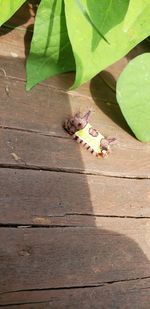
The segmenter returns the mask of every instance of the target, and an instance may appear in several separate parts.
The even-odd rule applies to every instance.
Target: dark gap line
[[[49,304],[54,302],[54,301],[50,299],[51,300],[46,301],[42,300],[44,301],[36,301],[36,300],[32,302],[24,302],[12,303],[3,304],[1,305],[0,303],[0,307],[5,308],[13,306],[19,306],[17,307],[24,305],[28,305],[43,304]]]
[[[41,82],[40,84],[39,82],[39,86],[43,86],[44,87],[49,88],[56,91],[56,92],[65,94],[69,96],[76,97],[81,97],[89,99],[90,101],[93,100],[91,96],[85,95],[73,90],[71,91],[66,89],[66,90],[62,88]],[[26,79],[25,78],[21,78],[16,76],[7,75],[6,77],[11,79],[14,80],[19,81],[25,83],[26,83]],[[5,76],[4,77],[5,79]]]
[[[150,276],[145,276],[143,277],[139,277],[127,279],[116,280],[112,281],[107,281],[95,284],[84,285],[78,286],[65,286],[63,287],[61,286],[53,288],[44,288],[28,289],[14,290],[6,292],[1,292],[0,295],[5,295],[13,293],[31,292],[42,291],[50,291],[65,290],[82,289],[94,288],[103,287],[109,285],[121,283],[126,282],[134,282],[136,281],[150,279]]]
[[[58,216],[57,215],[49,216],[45,216],[43,217],[47,219],[51,218],[54,219],[71,217],[70,218],[75,216],[76,217],[82,217],[101,218],[120,219],[142,220],[149,220],[150,218],[150,216],[138,216],[120,215],[105,215],[82,213],[83,214],[75,213],[66,213],[66,214]],[[86,228],[87,226],[76,225],[56,224],[47,224],[21,223],[16,223],[8,222],[6,223],[0,223],[0,229],[1,227],[10,228],[17,228],[21,227],[28,228],[40,228],[38,227],[45,228],[53,228],[58,227],[56,228],[63,227],[77,227]],[[94,228],[94,226],[89,226],[88,224],[88,228]]]
[[[69,173],[83,175],[94,176],[98,176],[112,178],[120,179],[124,179],[143,180],[148,180],[150,179],[150,175],[140,176],[142,175],[134,176],[110,174],[101,172],[90,172],[76,169],[76,170],[69,168],[71,169],[64,168],[60,168],[56,167],[50,168],[42,166],[39,166],[29,165],[25,163],[24,165],[12,164],[0,163],[0,168],[5,169],[11,169],[22,170],[43,171],[61,173]]]
[[[81,226],[77,225],[79,226],[71,225],[64,225],[66,224],[58,225],[54,224],[50,225],[36,224],[24,224],[8,223],[6,224],[0,223],[0,228],[10,228],[17,229],[21,228],[34,229],[40,228],[49,229],[58,228],[56,229],[63,228],[80,228]],[[91,228],[93,228],[92,225]],[[89,226],[88,227],[89,229]]]
[[[22,27],[15,25],[7,24],[9,23],[4,23],[1,27],[1,29],[6,30],[8,29],[20,31],[25,33],[30,32],[34,33],[33,32],[33,30],[31,29],[27,29],[29,28]]]
[[[69,134],[63,135],[59,135],[57,132],[56,134],[53,132],[46,132],[48,133],[40,131],[31,129],[27,129],[19,127],[13,127],[4,125],[0,125],[0,129],[5,130],[11,131],[15,131],[27,133],[39,134],[39,135],[48,137],[53,138],[59,138],[63,139],[72,140],[71,136],[67,135]],[[131,147],[130,149],[140,151],[142,151],[142,149],[136,148],[136,149]],[[62,125],[62,129],[63,133],[65,131]],[[125,147],[123,144],[121,148],[124,149]]]
[[[93,217],[108,218],[120,218],[135,219],[150,219],[150,216],[135,216],[129,215],[131,216],[127,215],[110,215],[96,214],[90,213],[92,214],[88,213],[67,213],[63,215],[49,216],[45,217],[47,218],[61,218],[69,216],[71,217],[72,216],[77,216],[81,217],[79,216],[87,217],[85,216],[89,217]]]
[[[37,130],[27,129],[16,127],[12,127],[0,125],[0,129],[4,130],[13,131],[17,131],[27,133],[39,134],[39,135],[48,137],[53,138],[60,138],[69,140],[69,138],[70,140],[69,135],[68,136],[58,135],[58,134],[56,135],[52,133],[48,133],[44,132],[46,133]]]
[[[56,134],[53,132],[46,132],[48,133],[40,131],[31,129],[27,129],[19,127],[13,127],[4,125],[0,125],[0,129],[5,130],[11,131],[15,131],[34,134],[39,134],[37,135],[53,138],[63,139],[72,141],[73,139],[68,134],[64,135],[59,135],[57,132]],[[129,147],[128,148],[129,149],[139,151],[143,151],[142,149]],[[123,149],[127,148],[125,145],[122,145],[121,149]],[[65,131],[62,125],[62,129],[63,133]]]

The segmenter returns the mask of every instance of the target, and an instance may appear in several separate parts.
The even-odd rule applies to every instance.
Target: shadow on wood
[[[80,227],[54,228],[39,228],[21,229],[1,228],[0,241],[1,246],[0,267],[1,276],[0,283],[1,288],[0,301],[0,305],[13,304],[17,305],[22,304],[27,304],[25,308],[98,308],[147,308],[150,300],[149,286],[150,280],[150,263],[137,244],[137,243],[121,234],[99,228],[93,227],[93,221],[91,218],[91,227],[84,228]]]
[[[127,124],[122,114],[119,106],[116,100],[116,95],[115,91],[108,86],[103,79],[103,77],[104,73],[105,73],[105,79],[107,79],[109,84],[109,80],[110,80],[112,85],[115,85],[116,82],[111,74],[108,72],[101,72],[103,73],[99,74],[91,80],[90,87],[92,97],[96,104],[104,114],[108,116],[115,123],[128,133],[132,135],[134,135],[133,134]]]
[[[133,224],[132,219],[125,224],[120,218],[103,218],[103,210],[100,217],[95,216],[93,206],[96,200],[97,212],[99,216],[99,209],[104,209],[108,202],[107,191],[104,186],[98,186],[91,197],[91,189],[95,182],[104,181],[91,175],[89,187],[89,176],[80,173],[85,167],[82,159],[80,146],[71,140],[62,128],[62,123],[67,116],[71,115],[70,98],[66,93],[43,85],[38,86],[28,93],[24,92],[24,80],[19,81],[9,78],[10,93],[8,97],[5,91],[5,82],[1,84],[1,102],[0,106],[1,112],[1,147],[0,166],[1,198],[0,202],[1,208],[0,255],[0,305],[2,306],[10,304],[16,306],[23,304],[25,308],[93,308],[108,307],[134,308],[135,304],[141,304],[149,298],[148,289],[148,279],[143,279],[150,276],[150,269],[148,260],[136,242],[123,234],[129,234],[139,241],[141,247],[144,238],[143,225],[137,221]],[[17,162],[11,153],[16,153],[20,158]],[[109,177],[104,183],[109,186]],[[136,238],[133,232],[136,231]]]
[[[112,308],[127,309],[134,308],[149,309],[150,297],[149,289],[150,285],[149,220],[149,180],[125,179],[120,176],[122,171],[129,177],[137,178],[138,172],[144,178],[149,178],[149,147],[145,148],[141,145],[133,143],[134,147],[129,150],[127,146],[118,148],[116,154],[105,161],[97,161],[83,150],[69,137],[62,127],[63,121],[77,111],[81,105],[86,108],[89,103],[94,105],[86,86],[80,90],[67,95],[66,90],[71,81],[72,75],[62,75],[38,86],[29,92],[25,92],[25,76],[24,67],[21,60],[1,57],[1,68],[6,71],[6,77],[2,69],[0,88],[0,138],[1,142],[0,155],[0,301],[0,307],[15,308],[87,309]],[[125,129],[126,125],[120,117],[120,113],[115,101],[115,94],[100,80],[96,77],[91,83],[91,92],[96,103],[104,112],[95,116],[95,123],[103,122],[103,113],[106,114],[105,124],[111,134],[113,127],[113,122],[109,127],[107,118],[112,117],[113,121]],[[8,56],[14,47],[20,57],[24,56],[24,35],[15,32],[13,43],[11,35],[7,42],[3,41],[4,51]],[[112,103],[110,109],[106,103]],[[100,173],[93,176],[93,171]],[[114,177],[118,171],[119,178]],[[128,136],[126,140],[128,145]],[[140,157],[138,151],[142,154]]]

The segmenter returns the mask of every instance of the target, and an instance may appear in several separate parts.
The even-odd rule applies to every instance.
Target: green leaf
[[[26,0],[0,0],[0,26],[8,20],[22,5]]]
[[[91,19],[87,12],[85,8],[82,4],[80,0],[75,0],[81,10],[83,14],[87,20],[91,25],[97,32],[100,36],[101,37],[109,44],[109,42],[107,40],[99,30]]]
[[[149,18],[150,14],[150,0],[103,0],[99,1],[95,0],[81,0],[84,6],[95,25],[106,38],[110,44],[109,45],[102,39],[100,37],[94,28],[93,29],[82,13],[78,6],[74,0],[65,0],[65,9],[68,32],[75,57],[76,65],[76,79],[73,88],[77,87],[82,84],[113,63],[118,60],[126,54],[136,45],[150,34]]]
[[[34,33],[31,45],[30,53],[27,62],[27,90],[31,89],[35,84],[40,82],[51,76],[64,72],[74,70],[75,68],[75,63],[71,45],[70,43],[66,26],[66,22],[64,10],[64,0],[42,0],[40,4],[37,12],[35,24],[34,29]]]
[[[129,63],[123,71],[120,76],[117,83],[117,99],[123,114],[128,124],[134,133],[137,138],[141,141],[146,142],[150,142],[150,53],[145,53],[135,58],[131,61]]]

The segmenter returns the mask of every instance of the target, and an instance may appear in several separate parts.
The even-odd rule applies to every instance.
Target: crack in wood
[[[19,229],[24,228],[34,228],[32,229],[41,228],[76,228],[74,229],[78,228],[82,228],[81,227],[80,225],[73,226],[75,225],[63,225],[65,224],[59,225],[60,224],[56,225],[57,224],[46,225],[34,224],[28,225],[22,224],[8,223],[6,224],[0,223],[0,228],[21,228]],[[90,228],[89,225],[88,228]],[[90,227],[93,228],[93,226]],[[85,228],[87,227],[82,227]]]
[[[27,289],[15,290],[4,292],[0,292],[0,295],[5,295],[13,293],[31,292],[38,291],[49,291],[64,290],[81,289],[93,288],[104,287],[104,286],[116,284],[126,282],[133,282],[148,279],[150,279],[150,276],[145,276],[143,277],[139,277],[127,279],[123,279],[111,281],[105,281],[100,283],[96,283],[91,285],[92,284],[87,285],[83,285],[65,286],[62,287],[62,286],[50,288],[45,288]]]
[[[47,218],[61,218],[69,216],[72,217],[70,216],[75,216],[92,217],[107,218],[113,218],[134,219],[150,219],[150,216],[136,216],[120,215],[104,215],[100,214],[99,216],[99,214],[81,213],[65,213],[65,214],[57,216],[47,216]]]
[[[49,133],[43,132],[37,130],[27,129],[17,127],[13,127],[0,125],[0,129],[13,131],[17,131],[27,133],[40,134],[38,135],[54,138],[56,138],[69,139],[69,135],[64,136],[56,134],[53,132],[51,133],[50,131]]]
[[[69,96],[75,97],[79,97],[87,99],[90,101],[93,101],[92,97],[87,95],[84,95],[79,92],[75,91],[70,91],[66,89],[66,90],[62,88],[60,88],[57,86],[55,86],[54,86],[43,82],[39,83],[39,85],[45,87],[49,89],[55,90],[55,92],[66,94]],[[15,76],[9,75],[7,75],[7,78],[18,81],[25,83],[26,83],[26,79]]]
[[[53,300],[50,300],[46,301],[39,301],[27,302],[23,302],[9,303],[2,305],[0,303],[0,307],[5,308],[7,308],[9,305],[9,307],[13,307],[14,309],[14,306],[28,305],[32,305],[35,304],[33,305],[38,304],[51,304],[49,303],[53,302]]]
[[[68,168],[61,168],[56,167],[52,168],[44,166],[31,165],[27,163],[23,164],[15,164],[0,163],[0,168],[10,169],[32,170],[37,170],[41,171],[65,173],[79,174],[91,176],[102,176],[110,178],[125,179],[129,179],[140,180],[144,179],[148,180],[150,179],[150,175],[127,175],[121,175],[105,172],[100,172],[96,171],[92,172],[83,170]]]
[[[150,216],[137,216],[119,215],[105,215],[80,213],[65,213],[67,214],[57,215],[49,215],[43,218],[50,219],[54,219],[65,218],[69,217],[70,219],[74,217],[78,217],[78,218],[82,217],[86,218],[90,217],[95,218],[105,218],[122,219],[129,220],[127,219],[138,220],[149,220],[150,218]],[[76,225],[77,226],[69,224],[68,225],[64,224],[41,224],[35,223],[30,224],[26,223],[22,224],[16,222],[16,223],[9,222],[5,223],[1,223],[0,221],[0,228],[41,228],[39,227],[48,228],[63,228],[61,227],[67,228],[72,227],[76,228],[77,227],[86,228],[86,226]],[[88,228],[90,227],[88,224]],[[92,225],[91,227],[93,227]]]
[[[21,132],[26,133],[36,134],[47,137],[53,138],[57,138],[71,140],[69,135],[67,134],[61,135],[53,131],[51,132],[44,132],[37,130],[32,129],[28,129],[20,127],[1,125],[0,124],[0,129],[4,130]],[[144,150],[139,147],[133,147],[129,145],[121,143],[123,144],[119,145],[118,144],[118,148],[122,149],[126,149],[140,151],[142,152]],[[65,132],[64,130],[61,131]]]

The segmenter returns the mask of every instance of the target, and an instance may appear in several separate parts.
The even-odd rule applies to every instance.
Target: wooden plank
[[[11,51],[7,57],[0,56],[0,68],[1,66],[0,74],[0,78],[2,85],[2,90],[4,87],[4,74],[2,70],[3,69],[6,73],[6,77],[5,82],[12,88],[17,85],[16,92],[20,91],[22,96],[27,98],[26,99],[28,100],[28,96],[31,92],[25,92],[25,84],[26,78],[25,63],[24,59],[16,57],[10,57],[11,53]],[[68,98],[68,95],[80,97],[81,96],[86,98],[90,103],[91,98],[90,87],[88,82],[75,90],[71,91],[71,89],[69,92],[69,88],[72,86],[75,76],[76,75],[72,72],[68,73],[63,73],[59,75],[50,78],[42,82],[43,83],[39,84],[49,88],[48,92],[48,94],[52,88],[52,95],[54,91],[58,93],[59,92],[65,92]],[[103,89],[105,89],[102,91],[106,92],[107,87],[105,83],[100,78],[100,83],[104,85]],[[18,81],[21,81],[23,83],[17,83],[10,82],[14,79]],[[6,42],[5,50],[8,51],[10,47],[7,47],[7,39]],[[107,91],[107,95],[112,91],[108,89]],[[17,39],[18,35],[16,32],[16,37]],[[34,101],[34,95],[33,97],[33,103]],[[9,99],[6,96],[5,99]],[[48,91],[44,88],[46,92]],[[13,100],[13,97],[10,98]],[[11,38],[11,42],[12,44],[12,40]],[[37,89],[37,87],[33,89]],[[104,98],[104,94],[103,92],[103,96]],[[38,99],[37,102],[38,104]]]
[[[26,79],[25,63],[24,62],[23,55],[25,48],[23,45],[21,48],[21,53],[23,54],[17,56],[17,51],[14,49],[14,56],[11,49],[13,44],[14,39],[14,48],[16,48],[16,42],[22,34],[23,37],[25,35],[18,30],[14,30],[12,34],[14,38],[11,37],[10,40],[11,46],[9,46],[9,36],[6,34],[1,43],[6,45],[5,48],[5,52],[9,54],[1,54],[0,61],[0,65],[5,71],[7,75],[8,79],[13,78],[18,80],[25,81]],[[83,96],[92,101],[90,86],[90,82],[88,82],[74,90],[68,90],[72,85],[74,81],[75,75],[72,71],[68,73],[63,73],[50,78],[42,82],[41,84],[51,88],[58,92],[59,90],[64,91],[71,95],[78,96]],[[106,84],[106,80],[104,77],[104,71],[103,74],[97,75],[93,83],[91,83],[94,88],[94,95],[93,93],[94,98],[99,98],[106,103],[116,103],[115,92]],[[30,45],[30,40],[27,44],[27,51]],[[21,87],[24,94],[24,84],[22,88],[20,84],[19,88]],[[20,50],[18,46],[18,52],[18,54]],[[10,86],[14,87],[14,83]],[[4,29],[1,30],[5,33]],[[122,62],[125,60],[123,58]],[[4,82],[2,78],[2,83]],[[30,34],[27,35],[30,36]]]
[[[0,41],[1,45],[0,54],[1,56],[19,58],[25,58],[29,51],[30,44],[33,32],[33,28],[36,11],[39,0],[29,0],[31,1],[26,1],[26,3],[14,14],[10,20],[6,21],[6,22],[0,29],[0,37],[1,35]]]
[[[49,80],[49,86],[44,86],[46,85],[36,87],[30,92],[25,92],[25,85],[23,81],[17,81],[10,78],[11,74],[18,75],[18,68],[22,68],[20,72],[24,71],[21,60],[13,62],[12,61],[2,60],[2,68],[6,73],[5,79],[2,69],[1,71],[0,85],[1,99],[0,109],[1,121],[2,126],[18,128],[26,130],[32,130],[53,135],[67,137],[67,135],[62,129],[62,121],[79,110],[84,111],[90,107],[95,111],[92,115],[90,120],[92,124],[106,136],[115,136],[117,139],[119,147],[126,148],[128,155],[134,156],[136,151],[142,153],[149,151],[149,145],[140,143],[132,135],[116,103],[115,94],[110,88],[106,86],[105,82],[98,76],[92,80],[91,85],[87,84],[76,91],[66,93],[66,89],[71,85],[73,78],[73,74],[63,74],[63,75]],[[14,63],[17,69],[17,74],[13,73],[14,69]],[[9,96],[6,90],[6,86],[9,90]],[[21,72],[19,76],[23,76]]]
[[[26,31],[26,29],[20,28],[10,29],[6,27],[0,27],[0,41],[1,45],[0,54],[0,65],[1,69],[5,70],[7,77],[9,78],[11,77],[25,81],[26,80],[25,59],[29,52],[30,44],[32,36],[32,31]],[[74,78],[74,74],[68,73],[70,74],[61,74],[57,76],[51,78],[43,82],[43,84],[48,85],[55,88],[63,90],[68,90],[73,83]],[[10,28],[14,24],[19,25],[23,20],[21,16],[24,14],[24,6],[23,6],[20,17],[20,9],[18,12],[18,16],[16,13],[14,16],[8,23],[8,27],[10,23]],[[88,88],[87,85],[80,87],[80,92],[85,94],[87,97],[87,93]],[[28,22],[30,25],[33,21],[32,18]],[[0,70],[0,75],[4,76],[3,75]],[[23,23],[23,27],[27,25]],[[77,89],[74,93],[78,93]],[[25,5],[27,6],[27,2]]]
[[[19,308],[33,308],[38,309],[42,308],[63,309],[75,309],[79,308],[83,309],[98,308],[102,308],[106,309],[110,308],[127,309],[133,308],[134,309],[140,308],[145,309],[149,309],[150,297],[150,279],[142,279],[144,280],[129,281],[127,282],[115,283],[99,287],[92,288],[68,289],[48,291],[29,291],[19,292],[5,293],[0,295],[0,306],[5,305],[9,306],[6,308],[16,308],[15,306],[19,305]],[[17,304],[13,306],[13,304]],[[8,304],[12,305],[10,306]]]
[[[19,28],[27,30],[31,25],[33,25],[38,5],[40,1],[41,0],[28,0],[22,5],[8,21],[6,21],[5,26],[19,27]]]
[[[100,220],[100,227],[90,228],[26,228],[1,228],[0,239],[0,292],[6,292],[28,290],[76,287],[95,286],[111,282],[116,282],[150,277],[150,261],[149,238],[150,226],[147,220],[136,221],[130,220],[126,221],[119,219],[111,219],[109,220]]]
[[[26,80],[25,62],[24,59],[20,58],[10,57],[10,54],[9,57],[0,56],[0,67],[4,69],[8,78],[7,81],[13,79],[19,80],[23,82],[27,81]],[[68,90],[71,86],[73,82],[74,78],[74,74],[72,73],[64,73],[50,78],[42,83],[40,84],[47,86],[51,87],[49,88],[54,88],[55,91],[61,90],[64,91]],[[84,94],[82,95],[88,96],[87,92],[88,90],[88,83],[87,83],[75,91],[70,92],[75,94],[78,93],[81,95]],[[23,84],[18,84],[21,89],[23,95],[25,94],[24,89],[25,91],[24,83]],[[0,72],[0,76],[2,83],[4,83],[3,79],[4,75],[1,70]],[[16,38],[18,36],[17,32],[16,34]],[[13,88],[15,84],[12,83]],[[83,94],[83,89],[85,89],[84,93]]]
[[[11,91],[15,86],[14,90],[18,96],[19,92],[23,100],[28,101],[31,96],[32,92],[32,102],[34,105],[35,101],[34,96],[36,96],[36,90],[33,94],[33,91],[33,90],[29,92],[25,92],[25,85],[26,77],[25,64],[24,59],[20,58],[6,57],[0,57],[0,66],[1,68],[0,73],[1,89],[3,95],[3,99],[9,102],[9,100],[14,101],[14,105],[16,105],[14,98],[10,90],[9,99],[6,95],[8,94],[3,91],[8,84]],[[78,106],[74,108],[72,103],[73,112],[74,111],[82,109],[81,106],[79,108],[79,98],[83,96],[83,101],[86,100],[84,103],[83,109],[85,112],[85,105],[87,109],[90,105],[92,100],[90,90],[90,83],[86,83],[77,89],[73,91],[69,90],[73,83],[76,74],[72,73],[66,73],[62,74],[52,77],[47,80],[43,81],[40,85],[45,86],[44,90],[48,96],[53,98],[53,93],[58,93],[58,97],[60,97],[59,93],[61,92],[61,96],[63,97],[62,93],[64,93],[64,101],[61,99],[62,108],[60,104],[59,109],[63,109],[64,105],[66,105],[69,99],[69,95],[77,97],[78,102]],[[103,91],[103,98],[107,91],[107,96],[111,97],[111,91],[99,77],[99,83],[104,86],[102,87]],[[40,104],[37,96],[36,101],[37,106]],[[70,115],[71,111],[69,107],[67,115]],[[14,123],[15,121],[17,126],[18,124],[14,114]],[[13,80],[21,81],[19,82],[13,82]],[[49,107],[45,104],[45,109]],[[6,51],[10,48],[5,47]],[[38,96],[40,90],[41,88],[38,89]],[[38,86],[35,87],[34,90],[38,88]],[[4,71],[6,74],[6,78],[5,78]],[[55,100],[56,105],[58,100]],[[88,101],[88,106],[85,102]],[[24,109],[22,105],[22,110]],[[48,87],[48,90],[45,88]],[[24,120],[22,124],[24,124]],[[44,99],[43,102],[44,105]],[[45,99],[45,94],[44,97]],[[59,115],[59,110],[58,113]]]
[[[90,122],[106,136],[110,135],[116,137],[120,145],[121,142],[124,147],[128,147],[130,152],[132,148],[139,149],[140,151],[147,150],[147,145],[138,142],[131,134],[117,104],[114,104],[115,96],[110,88],[107,87],[103,80],[98,77],[93,80],[91,84],[91,97],[89,86],[88,84],[76,92],[66,93],[66,88],[68,88],[72,75],[67,74],[60,77],[55,78],[51,80],[51,86],[42,86],[35,87],[31,92],[25,92],[25,82],[13,80],[7,76],[12,73],[8,70],[9,64],[7,67],[8,62],[4,61],[2,67],[6,72],[7,75],[4,79],[4,74],[1,70],[0,87],[1,99],[0,110],[1,124],[4,126],[21,128],[22,129],[39,131],[48,134],[52,134],[58,136],[67,136],[62,129],[62,122],[68,117],[80,110],[84,113],[89,107],[96,111],[91,114]],[[9,96],[6,90],[6,85],[9,90]],[[101,89],[101,95],[99,90],[97,89]],[[15,67],[13,66],[11,70]]]
[[[150,145],[145,146],[145,151],[141,152],[141,157],[138,149],[133,149],[129,153],[129,149],[119,146],[115,148],[112,154],[105,160],[101,158],[96,158],[90,153],[71,139],[60,138],[45,136],[35,133],[31,133],[11,130],[1,129],[0,132],[1,143],[0,154],[0,165],[3,166],[21,167],[39,169],[57,170],[80,173],[86,173],[120,177],[143,178],[149,178],[150,176],[149,161]],[[13,154],[17,155],[20,160],[16,160]]]
[[[1,36],[1,45],[3,45],[3,49],[0,50],[0,55],[10,57],[4,67],[5,59],[0,58],[0,62],[1,66],[6,70],[8,76],[13,76],[17,78],[26,79],[26,75],[24,67],[24,59],[19,58],[25,58],[28,54],[31,40],[32,36],[32,28],[34,21],[34,12],[36,8],[36,1],[32,1],[34,9],[31,9],[32,5],[25,3],[22,7],[12,18],[8,23],[10,27],[14,25],[19,26],[21,23],[21,28],[12,29],[8,29],[3,27],[0,30]],[[146,40],[136,46],[131,52],[121,59],[109,67],[104,71],[101,72],[99,76],[101,77],[107,86],[107,91],[105,94],[104,101],[116,102],[115,94],[116,82],[120,73],[131,59],[142,53],[150,51],[149,43]],[[69,79],[65,77],[69,74],[61,74],[55,77],[50,78],[42,83],[50,86],[54,86],[58,88],[64,88],[68,90],[73,83],[74,75],[70,74],[69,75]],[[89,83],[87,83],[79,88],[73,93],[78,93],[91,96],[89,89]],[[99,80],[99,86],[94,91],[94,97],[98,96],[102,97],[103,93],[103,87],[102,89]],[[95,83],[95,77],[91,84],[91,89]],[[29,31],[24,32],[22,27],[29,29]],[[110,90],[113,90],[110,98],[109,94]],[[28,15],[32,15],[31,16],[28,21]],[[17,62],[15,58],[15,57],[17,57]],[[63,76],[63,79],[60,77]]]
[[[31,39],[32,34],[33,33],[29,32],[25,35],[25,31],[23,30],[14,30],[10,31],[6,28],[2,28],[4,27],[0,28],[0,41],[1,47],[0,52],[0,56],[8,57],[21,58],[25,58],[25,55],[28,53]]]
[[[58,92],[54,87],[54,89],[49,89],[46,87],[41,87],[35,88],[30,92],[25,92],[25,84],[19,81],[5,79],[4,76],[0,79],[3,81],[0,88],[1,98],[0,109],[1,125],[20,128],[28,130],[34,130],[42,132],[48,134],[54,134],[59,135],[68,136],[62,129],[62,123],[71,113],[69,101],[67,93]],[[78,109],[77,103],[78,99],[73,97],[74,107]],[[9,96],[7,95],[6,90],[6,85],[9,89]],[[0,73],[3,75],[3,72]],[[85,98],[83,101],[85,102]]]
[[[24,84],[25,74],[22,60],[6,58],[12,56],[24,58],[28,50],[29,37],[19,30],[15,30],[2,37],[2,50],[5,50],[5,58],[1,57],[1,76],[0,91],[1,95],[0,114],[0,121],[1,127],[9,127],[14,130],[0,130],[1,137],[0,164],[7,169],[0,169],[0,212],[1,224],[27,224],[49,226],[49,228],[1,228],[0,241],[0,305],[14,304],[11,308],[18,306],[24,308],[87,308],[93,306],[107,308],[111,306],[119,308],[149,308],[149,279],[142,279],[150,276],[150,263],[149,238],[150,224],[148,219],[110,218],[101,218],[97,216],[142,216],[149,217],[149,180],[115,179],[101,176],[71,174],[65,172],[86,173],[124,177],[150,177],[149,164],[150,146],[139,143],[131,136],[116,104],[115,95],[104,83],[99,77],[94,78],[91,84],[87,84],[78,90],[67,94],[66,90],[71,83],[73,76],[65,74],[61,77],[56,77],[47,81],[42,85],[37,87],[30,93],[24,92]],[[96,112],[91,118],[93,124],[106,135],[115,135],[119,141],[112,155],[106,160],[96,160],[68,138],[67,134],[62,129],[62,123],[67,116],[82,108],[94,107]],[[27,170],[28,168],[56,170],[61,170],[61,173],[44,171]],[[27,168],[23,170],[8,169],[10,167]],[[48,291],[37,291],[37,289],[57,289]],[[28,27],[28,21],[28,17],[22,27]],[[2,76],[5,69],[6,77]],[[27,42],[24,48],[24,38]],[[20,19],[19,24],[24,21]],[[76,289],[72,287],[82,287]]]
[[[95,226],[95,216],[106,216],[143,217],[150,217],[150,211],[149,207],[150,197],[150,180],[118,179],[104,177],[66,173],[62,173],[42,171],[7,169],[0,169],[0,224],[48,225],[61,226],[67,225],[76,226]]]
[[[1,39],[1,47],[0,55],[3,56],[12,57],[7,61],[11,60],[13,66],[11,75],[25,79],[25,72],[24,67],[20,69],[17,62],[17,71],[15,64],[14,66],[15,59],[11,58],[14,57],[25,58],[29,51],[30,43],[32,35],[34,20],[39,1],[41,0],[32,0],[26,2],[14,15],[6,24],[5,26],[0,29]],[[145,41],[136,46],[128,55],[117,62],[113,65],[107,68],[101,75],[107,85],[115,91],[116,78],[117,79],[123,69],[132,58],[144,52],[149,52],[149,44]],[[50,85],[56,82],[58,88],[58,79],[60,83],[61,78],[54,77],[43,83]],[[86,87],[87,83],[85,86],[80,87],[80,93],[85,87],[87,92],[89,87]],[[19,28],[11,29],[15,26]],[[72,84],[72,80],[69,84],[69,86]],[[97,90],[102,89],[99,86]],[[115,95],[113,92],[112,96],[115,97]],[[91,83],[91,87],[93,87],[93,83]],[[63,74],[65,79],[66,74]],[[101,90],[100,92],[101,96],[102,94]],[[94,92],[94,97],[96,94]],[[108,100],[108,96],[106,95],[106,96]]]
[[[31,28],[30,26],[33,25],[34,20],[33,19],[34,13],[30,13],[31,17],[23,26],[26,28],[29,24],[29,31],[24,32],[21,25],[21,29],[20,27],[13,30],[5,28],[4,27],[0,29],[2,37],[4,34],[5,36],[1,38],[1,44],[3,44],[4,49],[1,49],[0,54],[1,56],[5,56],[12,57],[8,59],[10,67],[7,65],[7,70],[10,75],[19,78],[26,78],[24,67],[23,65],[18,66],[16,61],[17,68],[14,64],[15,60],[11,51],[12,46],[16,47],[16,41],[18,45],[18,50],[15,49],[14,52],[19,57],[24,58],[28,54],[30,43],[32,37]],[[131,59],[142,53],[150,51],[149,42],[144,41],[137,45],[131,52],[121,59],[100,73],[101,78],[104,80],[106,85],[115,93],[116,81],[118,77],[124,68]],[[29,15],[28,9],[25,10],[24,6],[27,6],[27,3],[25,3],[21,10],[18,11],[8,23],[8,26],[16,25],[19,26],[23,21],[27,19],[28,13]],[[49,85],[50,85],[58,79],[55,77],[43,82]],[[79,92],[85,88],[88,83],[87,83],[75,91]],[[97,91],[101,94],[101,89],[102,88],[98,87]],[[4,60],[0,59],[3,65]],[[24,60],[22,60],[22,64],[24,64]],[[57,77],[60,78],[61,75]],[[67,74],[63,74],[64,76]],[[23,51],[26,50],[26,52]],[[20,61],[20,59],[17,60]],[[37,2],[39,1],[34,1]],[[12,65],[12,70],[11,68]],[[15,66],[15,71],[14,69]],[[10,73],[11,70],[11,75]]]
[[[80,109],[81,104],[82,102],[82,111],[87,105],[87,97],[83,96],[71,95],[68,96],[64,91],[57,91],[51,88],[42,86],[37,87],[29,93],[24,92],[24,83],[14,80],[9,81],[3,77],[1,85],[1,102],[0,107],[1,127],[10,127],[23,130],[35,131],[49,135],[61,136],[69,139],[68,135],[62,128],[63,121],[70,115]],[[117,136],[118,144],[114,152],[106,161],[101,161],[93,159],[86,151],[82,149],[81,152],[83,156],[82,160],[84,161],[85,170],[91,173],[96,173],[128,177],[149,177],[149,157],[150,145],[140,143],[124,130],[105,114],[96,107],[95,103],[90,99],[90,106],[94,108],[96,112],[92,114],[91,123],[105,135]],[[71,159],[70,164],[72,166],[74,162],[72,160],[73,156],[80,152],[79,147],[70,141],[66,141],[62,140],[57,144],[65,144],[68,149],[68,153],[63,154],[63,156],[69,155],[69,145],[71,145]],[[107,106],[107,112],[121,120],[120,116],[120,112],[118,108],[115,104],[111,104],[111,107]],[[44,161],[40,163],[37,163],[48,168],[54,168]],[[6,86],[9,86],[9,97],[6,92]],[[28,144],[27,152],[31,152]],[[101,107],[107,104],[101,102]],[[26,162],[31,165],[27,157]],[[39,145],[44,142],[39,140]],[[46,150],[49,152],[51,147]],[[44,157],[47,156],[45,151]],[[70,166],[66,167],[70,170]],[[44,150],[42,145],[42,151]]]
[[[12,126],[47,132],[51,131],[55,134],[58,135],[62,134],[62,130],[60,130],[60,125],[65,118],[79,110],[83,111],[89,107],[93,108],[94,112],[91,118],[91,123],[105,135],[113,135],[117,137],[118,141],[130,148],[133,147],[142,151],[144,147],[133,137],[124,119],[116,102],[115,94],[99,76],[93,79],[90,84],[88,83],[75,91],[72,91],[66,94],[66,90],[71,86],[74,78],[73,74],[64,74],[50,79],[46,82],[48,89],[44,87],[36,87],[32,92],[26,93],[24,83],[15,81],[13,82],[10,77],[14,76],[18,78],[25,79],[25,73],[24,64],[20,59],[2,58],[1,59],[1,66],[5,71],[7,75],[5,79],[2,73],[1,83],[2,95],[2,108],[4,100],[7,104],[7,109],[0,109],[2,122],[7,126]],[[116,78],[115,73],[118,75],[125,64],[127,60],[124,57],[122,60],[112,67],[108,69],[108,73]],[[30,105],[31,117],[26,109],[28,104]],[[5,90],[7,84],[10,91],[8,96]],[[45,115],[52,115],[48,122]],[[15,41],[18,43],[17,39],[19,35],[16,31],[16,37]],[[20,100],[15,101],[17,96]],[[101,74],[105,81],[104,74]],[[5,48],[6,52],[10,48]],[[13,103],[14,111],[11,107]],[[55,120],[55,125],[53,128],[53,123]],[[20,101],[21,96],[23,104]],[[10,114],[12,115],[10,120]],[[18,111],[16,115],[16,110]]]

